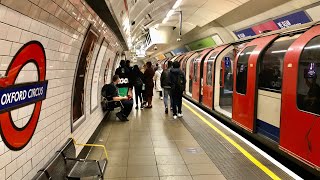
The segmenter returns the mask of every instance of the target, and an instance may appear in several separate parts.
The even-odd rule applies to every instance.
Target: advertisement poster
[[[108,44],[104,41],[101,47],[95,63],[93,75],[91,87],[91,112],[95,110],[97,108],[98,104],[98,93],[100,93],[100,90],[98,90],[99,86],[99,81],[101,66],[104,59]]]
[[[92,59],[93,59],[94,53],[98,38],[98,36],[94,31],[90,29],[87,34],[80,55],[78,62],[73,90],[72,115],[72,121],[75,122],[80,119],[84,115],[85,109],[85,84]]]
[[[267,30],[274,31],[272,30],[277,30],[279,29],[277,25],[276,25],[274,21],[270,21],[263,23],[252,27],[252,29],[256,34],[260,34]]]

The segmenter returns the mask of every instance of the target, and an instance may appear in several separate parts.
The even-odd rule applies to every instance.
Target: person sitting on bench
[[[121,107],[121,111],[115,114],[121,121],[130,121],[127,119],[132,110],[133,105],[133,101],[131,97],[129,96],[128,95],[123,97],[119,95],[119,91],[117,85],[119,83],[120,79],[118,75],[114,75],[112,79],[113,82],[104,86],[102,89],[102,93],[103,91],[106,96],[105,98],[110,102],[111,102],[111,106],[116,107],[122,106]]]

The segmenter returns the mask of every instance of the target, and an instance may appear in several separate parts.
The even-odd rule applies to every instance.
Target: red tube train
[[[247,39],[195,52],[186,53],[183,57],[178,58],[182,69],[186,74],[187,82],[185,96],[202,107],[221,117],[253,137],[260,137],[257,139],[266,145],[276,147],[278,151],[297,162],[309,165],[310,169],[320,169],[320,163],[320,39],[320,25],[315,24],[304,26],[299,29],[272,32]]]

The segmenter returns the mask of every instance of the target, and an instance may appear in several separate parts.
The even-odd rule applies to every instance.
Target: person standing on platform
[[[163,99],[162,94],[161,79],[161,75],[163,71],[162,67],[160,66],[158,66],[158,68],[155,72],[155,74],[154,79],[156,88],[155,88],[158,93],[159,91],[159,96],[161,100]]]
[[[131,75],[131,71],[127,68],[125,60],[121,60],[120,63],[120,67],[116,69],[115,74],[119,76],[119,83],[117,83],[117,86],[119,90],[119,95],[122,96],[128,96],[132,97],[132,91],[133,87],[131,77],[129,77],[133,75]]]
[[[152,108],[152,103],[153,91],[154,83],[153,78],[155,74],[155,72],[153,68],[152,69],[152,64],[151,62],[147,62],[146,65],[146,69],[144,73],[145,79],[146,92],[145,93],[148,105],[148,106],[145,107],[148,108]]]
[[[169,74],[172,66],[172,62],[170,61],[168,61],[167,68],[162,72],[160,80],[161,82],[161,86],[163,90],[163,97],[165,108],[165,113],[168,114],[168,96],[170,96],[170,106],[172,110],[172,105],[173,105],[172,101],[171,92],[170,79]]]
[[[173,62],[173,67],[170,71],[169,77],[170,79],[171,92],[171,96],[173,100],[173,118],[176,119],[178,118],[176,117],[183,117],[182,110],[182,97],[184,90],[185,92],[186,79],[184,73],[181,71],[179,62]]]
[[[141,107],[140,105],[141,110],[142,109],[144,108],[143,103],[142,89],[144,82],[144,76],[142,72],[140,70],[137,64],[133,68],[132,72],[133,80],[133,84],[135,92],[135,99],[136,105],[135,109],[137,109],[139,108],[138,103],[140,98]]]

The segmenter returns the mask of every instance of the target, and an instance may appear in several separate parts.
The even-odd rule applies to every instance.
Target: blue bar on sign
[[[41,81],[43,82],[39,82],[20,84],[9,86],[5,88],[0,89],[0,113],[8,111],[32,104],[39,101],[43,100],[47,97],[46,96],[48,81]]]

